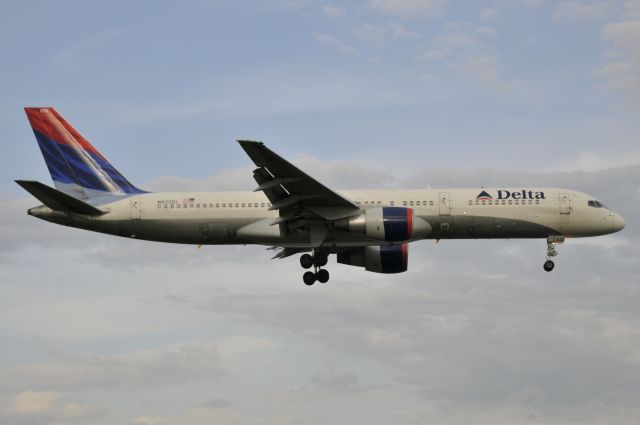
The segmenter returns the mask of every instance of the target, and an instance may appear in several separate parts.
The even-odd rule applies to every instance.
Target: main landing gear
[[[307,254],[303,254],[300,258],[300,263],[303,268],[308,269],[313,267],[315,271],[308,271],[304,273],[303,278],[304,283],[309,286],[313,285],[317,281],[321,283],[326,283],[329,279],[329,272],[325,269],[321,269],[328,263],[328,255],[327,253],[315,250],[313,255]]]
[[[547,241],[547,259],[543,265],[543,269],[548,272],[550,272],[555,268],[555,263],[550,259],[558,255],[555,245],[560,244],[564,242],[564,236],[558,235],[548,236]]]

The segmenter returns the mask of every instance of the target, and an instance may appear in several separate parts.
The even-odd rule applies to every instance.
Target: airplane
[[[259,142],[247,140],[237,140],[256,167],[252,175],[258,185],[253,192],[236,191],[214,192],[148,192],[133,185],[53,107],[26,107],[25,111],[56,188],[29,179],[15,181],[43,204],[27,210],[29,215],[57,224],[134,239],[173,243],[204,245],[257,244],[280,250],[272,257],[278,259],[300,254],[300,265],[306,270],[302,281],[307,285],[329,281],[328,256],[336,253],[338,263],[365,268],[366,272],[397,273],[408,271],[408,243],[426,239],[486,239],[545,238],[547,243],[547,256],[542,268],[548,272],[554,269],[557,246],[567,238],[605,235],[619,231],[625,227],[624,219],[593,196],[568,189],[533,187],[508,187],[453,189],[398,189],[333,191]]]

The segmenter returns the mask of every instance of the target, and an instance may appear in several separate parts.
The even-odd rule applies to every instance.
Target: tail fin
[[[52,107],[27,107],[25,111],[45,160],[56,188],[61,191],[77,198],[84,199],[94,196],[109,194],[114,195],[145,193],[133,185],[109,163],[107,159],[96,149],[70,124]]]

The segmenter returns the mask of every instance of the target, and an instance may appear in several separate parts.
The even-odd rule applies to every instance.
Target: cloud
[[[327,35],[322,33],[314,32],[313,37],[318,43],[334,48],[340,52],[355,55],[359,54],[358,50],[339,39],[335,37]]]
[[[615,5],[610,1],[593,1],[589,3],[574,1],[565,1],[558,4],[553,18],[557,21],[566,22],[591,22],[600,21],[608,18],[615,9]]]
[[[231,409],[227,408],[199,407],[193,407],[184,410],[181,414],[174,416],[141,416],[128,423],[127,425],[167,425],[178,424],[201,425],[209,425],[214,424],[218,425],[235,424],[239,423],[239,415]]]
[[[382,12],[407,17],[429,16],[440,13],[448,2],[445,0],[368,0],[371,7]]]
[[[16,395],[5,408],[5,412],[11,415],[20,416],[30,416],[41,415],[48,412],[51,408],[53,404],[59,397],[59,395],[53,392],[26,391]]]
[[[328,4],[323,6],[322,9],[323,14],[330,17],[342,17],[346,15],[346,11],[342,7]]]
[[[589,151],[581,153],[574,159],[559,162],[550,167],[549,170],[557,171],[564,170],[580,170],[588,172],[599,171],[607,169],[640,165],[640,151],[635,151],[612,155],[599,155]]]
[[[376,45],[382,45],[390,39],[415,39],[420,37],[419,33],[406,29],[403,25],[397,24],[376,25],[368,23],[363,23],[355,29],[355,35],[361,40]]]
[[[457,187],[487,185],[534,185],[568,187],[596,195],[627,217],[628,227],[618,235],[564,243],[553,274],[543,273],[544,240],[444,241],[411,244],[408,273],[392,276],[372,274],[331,261],[332,280],[325,286],[303,287],[296,258],[269,263],[261,248],[227,247],[215,250],[196,263],[185,264],[181,247],[166,245],[159,250],[127,240],[96,248],[102,252],[122,252],[106,260],[112,270],[105,274],[101,263],[83,247],[73,245],[60,253],[66,239],[46,236],[56,226],[48,224],[27,237],[50,240],[48,248],[33,255],[31,243],[23,244],[3,267],[3,336],[8,328],[24,332],[45,319],[51,325],[38,333],[46,340],[57,341],[55,328],[64,328],[73,335],[72,320],[85,322],[89,348],[79,349],[77,340],[68,348],[51,350],[45,358],[15,360],[0,370],[0,395],[33,391],[57,394],[49,410],[73,416],[91,403],[70,399],[85,394],[126,410],[126,417],[118,423],[139,424],[276,422],[286,409],[285,422],[307,417],[310,424],[326,423],[328,417],[311,413],[333,411],[332,419],[351,419],[349,411],[359,414],[351,423],[424,423],[426,417],[438,423],[453,424],[477,419],[489,423],[525,423],[537,420],[552,424],[602,423],[612,419],[621,424],[634,424],[637,419],[640,376],[635,371],[638,360],[637,273],[640,255],[640,229],[634,215],[640,206],[640,166],[585,172],[508,172],[487,168],[471,170],[433,169],[388,175],[382,163],[352,171],[356,164],[345,161],[325,164],[321,159],[303,156],[294,161],[332,187],[384,185],[406,187]],[[40,265],[53,251],[63,256],[49,259],[52,264],[74,264],[76,284],[58,277],[64,272],[45,267],[48,282],[57,282],[50,294],[32,283],[44,274],[31,272],[15,258],[40,258]],[[40,317],[35,313],[74,302],[83,285],[95,297],[76,302],[96,311],[95,316],[64,308]],[[93,321],[98,315],[120,327],[138,328],[133,338],[107,336]],[[138,404],[142,394],[174,405]],[[93,344],[108,346],[109,354],[94,354]],[[158,343],[156,339],[168,334],[182,342]],[[126,260],[134,265],[126,272],[115,269]],[[122,350],[123,341],[147,347]],[[113,412],[100,423],[118,422],[117,413]],[[17,308],[25,312],[18,321],[13,317]],[[15,290],[24,295],[16,302],[12,295]],[[135,400],[132,407],[117,397]],[[145,305],[132,302],[135,298],[149,301]],[[162,261],[146,263],[156,254]],[[105,239],[93,239],[97,245],[105,245]]]
[[[620,92],[626,97],[635,102],[640,101],[640,19],[627,19],[608,24],[602,29],[601,36],[611,47],[607,52],[608,60],[598,68],[597,74],[604,79],[606,87]]]
[[[231,365],[241,363],[256,353],[264,353],[276,349],[277,345],[270,338],[238,335],[229,337],[180,343],[152,349],[139,350],[113,355],[103,355],[88,353],[56,353],[54,361],[40,364],[32,364],[0,369],[0,391],[26,390],[9,406],[9,412],[14,414],[25,413],[37,413],[41,410],[46,410],[58,397],[56,392],[25,391],[29,388],[52,389],[58,391],[86,391],[92,389],[126,389],[174,386],[190,382],[199,381],[211,382],[221,380],[228,372],[227,367]],[[72,406],[67,409],[69,415],[77,410]]]
[[[482,20],[490,20],[495,18],[499,16],[499,11],[493,8],[488,8],[483,10],[482,11],[480,15],[480,16]]]
[[[59,425],[68,424],[97,419],[105,415],[107,410],[67,400],[58,393],[49,391],[37,391],[29,390],[17,394],[10,398],[0,413],[0,419],[3,423],[20,424],[33,424],[50,423]]]

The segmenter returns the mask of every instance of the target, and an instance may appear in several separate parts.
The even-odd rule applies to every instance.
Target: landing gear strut
[[[547,259],[543,265],[543,269],[548,272],[550,272],[554,269],[555,263],[550,259],[558,255],[555,245],[560,244],[564,242],[564,236],[558,235],[548,236],[547,241]]]
[[[307,254],[303,254],[300,258],[300,263],[303,268],[308,269],[313,267],[315,271],[308,271],[303,274],[303,281],[306,285],[311,286],[317,281],[321,283],[325,283],[328,282],[330,276],[328,271],[325,269],[321,269],[328,263],[328,253],[321,251],[315,249],[313,255]]]

